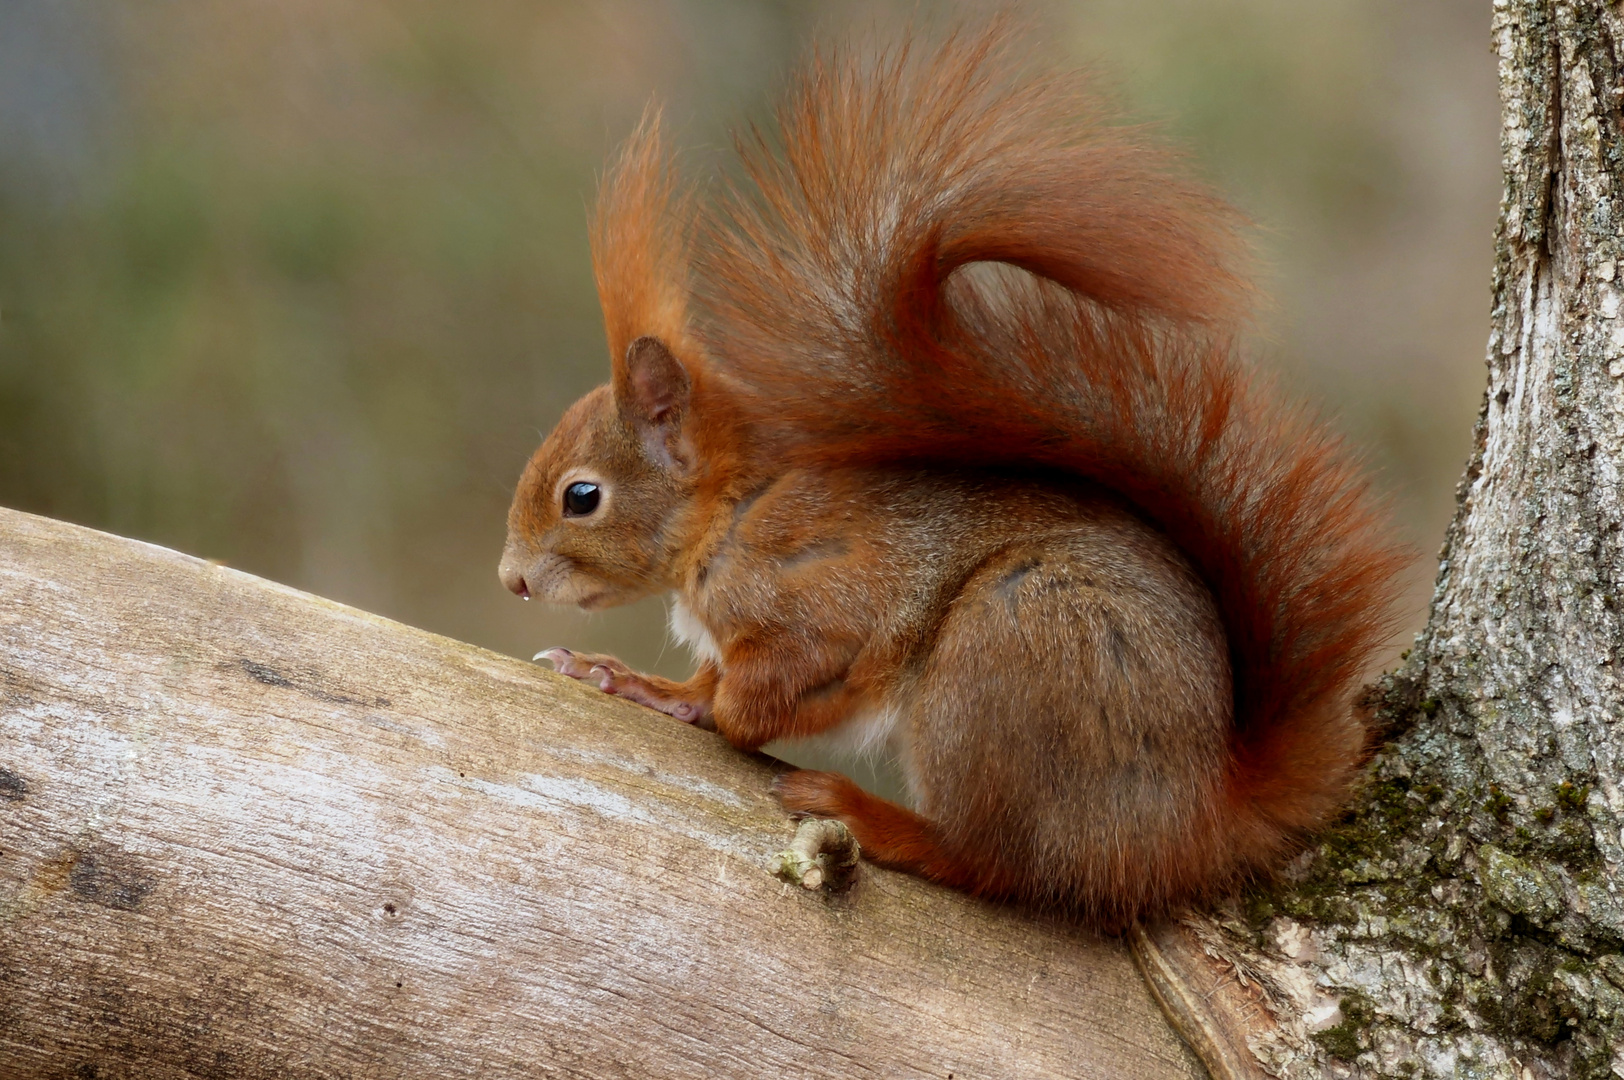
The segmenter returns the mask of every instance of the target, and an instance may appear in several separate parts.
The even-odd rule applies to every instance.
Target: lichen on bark
[[[1256,1033],[1251,1045],[1269,1070],[1284,1077],[1624,1077],[1624,739],[1619,592],[1624,576],[1624,320],[1620,319],[1618,184],[1624,176],[1624,10],[1604,0],[1494,0],[1493,39],[1500,66],[1505,187],[1496,245],[1487,388],[1455,519],[1444,542],[1429,622],[1403,667],[1373,686],[1369,701],[1389,734],[1353,810],[1275,883],[1192,926],[1209,948],[1261,981],[1274,1003],[1277,1027]]]

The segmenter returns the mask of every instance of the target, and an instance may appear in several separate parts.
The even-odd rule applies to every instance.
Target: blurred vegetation
[[[794,57],[811,38],[911,19],[944,22],[967,5],[721,0],[577,3],[506,0],[200,0],[184,3],[9,0],[0,6],[0,503],[159,542],[515,655],[563,641],[678,673],[687,661],[665,647],[658,604],[592,617],[518,604],[495,578],[510,484],[542,431],[606,370],[584,235],[596,168],[652,95],[702,167],[739,119],[758,115]],[[1419,548],[1430,553],[1448,519],[1481,388],[1491,230],[1498,196],[1497,108],[1484,0],[1318,0],[1106,0],[1033,6],[1046,38],[1065,57],[1103,69],[1135,108],[1187,140],[1203,167],[1259,224],[1266,281],[1278,300],[1266,317],[1262,356],[1369,448]],[[1424,557],[1416,570],[1410,621],[1419,627],[1433,569]]]

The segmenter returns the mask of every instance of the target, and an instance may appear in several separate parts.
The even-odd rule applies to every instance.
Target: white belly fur
[[[797,763],[803,767],[834,768],[853,776],[861,785],[885,797],[894,798],[913,809],[919,809],[920,793],[911,766],[907,726],[899,723],[903,710],[899,705],[893,703],[859,712],[838,726],[807,738],[778,740],[766,745],[767,752]],[[900,790],[894,787],[888,776],[900,782]]]
[[[892,740],[895,734],[900,710],[893,706],[857,712],[839,726],[802,739],[782,740],[787,745],[815,750],[843,757],[872,758],[893,756]]]
[[[721,651],[714,637],[709,630],[681,599],[677,597],[672,604],[669,613],[669,625],[672,635],[680,642],[688,647],[699,662],[721,663]]]
[[[906,735],[897,728],[902,709],[889,703],[884,707],[858,712],[836,728],[802,739],[778,741],[780,745],[845,759],[893,759],[902,764],[905,771],[908,758],[905,746],[900,742]],[[670,631],[676,639],[690,648],[697,661],[721,662],[721,651],[713,635],[694,612],[679,598],[672,603],[669,615]]]

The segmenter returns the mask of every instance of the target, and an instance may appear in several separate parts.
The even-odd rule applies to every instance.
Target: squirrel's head
[[[573,404],[528,462],[517,488],[508,517],[508,536],[498,572],[505,586],[520,596],[593,609],[625,603],[675,586],[675,561],[686,539],[698,465],[689,428],[694,384],[689,373],[659,338],[643,336],[632,342],[610,385],[600,386]]]

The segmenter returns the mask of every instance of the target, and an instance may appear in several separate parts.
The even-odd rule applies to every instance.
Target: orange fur
[[[696,350],[689,334],[688,233],[692,214],[690,196],[679,188],[662,135],[659,112],[651,107],[623,148],[602,183],[591,230],[593,266],[613,365],[619,373],[631,341],[642,335],[658,336],[679,356],[692,357]]]

